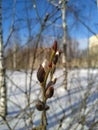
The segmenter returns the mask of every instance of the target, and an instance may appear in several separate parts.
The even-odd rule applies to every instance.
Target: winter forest
[[[98,130],[98,83],[97,79],[98,75],[98,0],[30,0],[0,0],[0,130]]]

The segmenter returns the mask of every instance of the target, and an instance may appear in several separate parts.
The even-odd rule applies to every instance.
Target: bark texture
[[[64,70],[64,88],[67,89],[67,49],[66,36],[66,4],[65,0],[62,0],[62,20],[63,34],[63,52],[62,59]]]
[[[3,49],[3,45],[2,30],[2,0],[0,0],[0,116],[5,117],[6,116],[7,108],[6,94],[6,90],[5,75],[5,69],[4,64]]]

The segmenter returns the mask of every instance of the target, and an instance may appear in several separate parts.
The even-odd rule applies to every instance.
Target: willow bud
[[[52,86],[48,86],[50,87],[46,88],[46,90],[45,94],[46,98],[51,98],[53,96],[54,92],[54,88]]]
[[[44,80],[45,76],[45,70],[47,66],[47,62],[46,58],[40,66],[39,66],[37,74],[37,77],[41,84]]]
[[[42,111],[43,111],[45,107],[43,102],[39,100],[38,100],[36,104],[36,106],[37,110]]]
[[[45,58],[42,64],[42,68],[43,66],[44,70],[47,70],[48,62],[47,58],[46,60]]]
[[[37,72],[37,78],[40,82],[41,84],[44,80],[45,76],[45,71],[42,65],[41,64]]]
[[[52,82],[54,84],[55,84],[57,80],[58,79],[54,76],[53,75]]]
[[[47,88],[55,84],[57,79],[58,78],[53,77],[51,81],[48,82],[47,87]]]
[[[61,52],[57,51],[53,60],[53,62],[56,66],[56,64],[58,61],[58,60],[60,53]]]

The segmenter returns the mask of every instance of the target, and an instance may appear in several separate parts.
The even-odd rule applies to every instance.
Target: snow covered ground
[[[55,90],[54,95],[50,100],[49,98],[47,103],[50,107],[51,108],[47,111],[48,125],[48,130],[89,130],[89,129],[92,125],[92,123],[96,122],[98,123],[98,81],[98,71],[97,69],[93,70],[92,69],[70,70],[68,73],[68,87],[67,92],[64,88],[63,83],[63,78],[64,78],[63,74],[63,70],[58,69],[55,74],[55,75],[58,79],[55,85],[54,86]],[[16,72],[9,71],[8,70],[6,74],[7,76],[6,80],[8,91],[7,89],[8,99],[8,110],[7,121],[13,130],[27,130],[32,129],[28,127],[30,122],[29,113],[30,112],[32,113],[31,117],[33,121],[34,126],[38,125],[40,123],[41,113],[41,112],[36,110],[35,108],[35,104],[36,100],[41,98],[41,92],[39,83],[37,80],[36,75],[36,71],[34,71],[32,76],[31,78],[30,71],[26,72],[22,71],[21,72],[15,71]],[[0,119],[0,130],[7,130],[9,129],[6,123]],[[29,89],[31,94],[30,99],[30,109],[28,106],[27,101],[28,99],[25,92],[29,93]],[[92,129],[93,130],[97,130],[98,128],[98,124]]]

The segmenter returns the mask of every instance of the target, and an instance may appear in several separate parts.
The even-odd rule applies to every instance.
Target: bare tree
[[[6,92],[7,90],[6,89],[5,74],[4,62],[3,49],[3,44],[2,29],[2,0],[0,0],[0,115],[3,117],[5,117],[7,113],[7,101]]]
[[[60,1],[62,5],[61,9],[62,13],[62,20],[63,34],[63,52],[62,61],[64,68],[64,88],[67,89],[67,44],[66,40],[67,42],[66,37],[66,27],[67,29],[66,20],[66,1],[64,0],[60,0]]]

